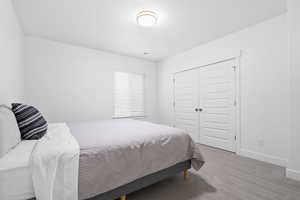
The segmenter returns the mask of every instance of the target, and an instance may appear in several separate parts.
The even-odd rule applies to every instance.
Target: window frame
[[[113,90],[113,98],[114,106],[112,119],[141,119],[146,118],[146,97],[145,91],[146,93],[146,77],[145,73],[128,72],[124,71],[114,71],[113,74],[113,81],[114,85]],[[116,93],[115,95],[116,89],[116,73],[122,73],[129,74],[138,75],[142,76],[143,84],[143,115],[137,115],[121,116],[117,116],[116,113]]]

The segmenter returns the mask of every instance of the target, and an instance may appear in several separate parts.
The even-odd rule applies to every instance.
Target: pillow
[[[41,138],[46,134],[48,125],[47,122],[42,115],[37,109],[32,106],[26,105],[25,104],[13,103],[12,106],[12,111],[14,112],[21,134],[21,138],[25,140],[36,140]]]
[[[20,133],[15,116],[11,109],[8,106],[4,105],[0,105],[0,158],[4,155],[11,149],[15,147],[21,140],[21,137]]]

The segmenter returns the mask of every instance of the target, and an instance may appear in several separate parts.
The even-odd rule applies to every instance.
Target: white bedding
[[[79,158],[79,152],[80,154],[79,146],[75,138],[71,134],[67,125],[63,123],[59,124],[54,124],[50,126],[46,135],[37,142],[32,152],[30,164],[35,195],[38,200],[78,200],[78,180]]]
[[[48,133],[40,141],[32,140],[24,140],[0,159],[0,200],[24,200],[36,197],[40,200],[76,200],[78,197],[78,173],[79,151],[79,147],[75,139],[72,140],[73,136],[69,132],[69,128],[64,124],[49,124]]]
[[[28,199],[34,197],[33,187],[32,183],[31,174],[29,166],[29,161],[31,153],[35,145],[36,141],[31,141],[27,140],[20,143],[13,149],[7,153],[4,157],[0,159],[0,200],[13,200]]]

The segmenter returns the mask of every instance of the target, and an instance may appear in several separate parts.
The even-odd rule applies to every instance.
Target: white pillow
[[[6,154],[10,149],[14,148],[17,144],[21,142],[21,136],[16,119],[14,114],[9,107],[8,107],[4,105],[0,105],[0,158]]]

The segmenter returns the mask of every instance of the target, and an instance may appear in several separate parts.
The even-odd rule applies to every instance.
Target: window
[[[115,107],[114,116],[115,118],[130,117],[140,117],[144,116],[144,80],[145,78],[143,74],[139,74],[119,72],[115,72],[114,77],[115,86],[114,91],[114,95]]]

